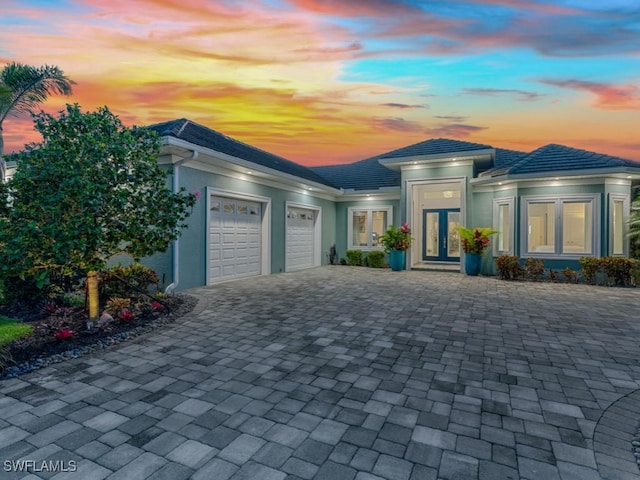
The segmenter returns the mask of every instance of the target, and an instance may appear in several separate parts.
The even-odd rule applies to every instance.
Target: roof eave
[[[521,174],[509,174],[485,178],[475,178],[470,180],[471,185],[495,185],[508,182],[543,180],[548,180],[554,178],[583,178],[609,176],[625,176],[631,180],[640,180],[640,167],[632,167],[626,166],[622,167],[595,169],[567,170]]]
[[[418,155],[403,157],[380,158],[378,162],[382,165],[390,169],[398,171],[404,165],[413,165],[437,163],[453,159],[460,160],[486,155],[495,156],[495,149],[478,149],[480,150],[457,151],[426,155]]]
[[[333,195],[341,195],[343,190],[311,180],[300,177],[277,170],[212,149],[188,142],[184,140],[171,136],[161,137],[161,143],[169,147],[169,153],[182,154],[179,150],[175,151],[171,151],[171,147],[176,147],[179,149],[196,150],[212,158],[221,160],[224,164],[231,164],[235,170],[241,173],[247,173],[248,171],[257,172],[277,179],[286,183],[297,185],[308,191],[318,190]],[[179,160],[172,160],[173,163]]]

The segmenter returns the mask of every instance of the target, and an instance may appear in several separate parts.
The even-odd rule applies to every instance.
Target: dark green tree
[[[47,100],[50,95],[57,94],[71,95],[73,81],[66,77],[62,70],[55,66],[46,65],[39,67],[13,62],[6,65],[0,72],[0,182],[4,180],[5,164],[3,157],[4,150],[3,127],[4,120],[9,116],[27,112],[32,114],[34,109]]]
[[[103,269],[108,258],[119,252],[127,253],[136,259],[166,250],[172,241],[178,237],[196,199],[194,195],[184,192],[174,193],[167,186],[166,173],[157,165],[160,143],[156,133],[144,128],[128,128],[105,107],[84,114],[77,104],[67,106],[58,118],[45,113],[34,115],[36,129],[42,136],[42,142],[27,145],[25,150],[10,157],[17,162],[17,170],[13,178],[4,185],[0,193],[0,273],[6,277],[34,278],[40,285],[46,284],[52,272],[66,275],[79,272],[94,272]]]

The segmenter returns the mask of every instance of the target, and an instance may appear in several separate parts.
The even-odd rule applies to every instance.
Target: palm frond
[[[14,62],[5,66],[0,73],[0,125],[8,115],[24,112],[32,112],[37,106],[45,101],[49,96],[57,94],[68,95],[72,93],[72,86],[75,82],[69,79],[57,66],[47,65],[38,67]]]

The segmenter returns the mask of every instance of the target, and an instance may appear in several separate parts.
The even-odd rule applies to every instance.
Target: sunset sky
[[[552,142],[640,160],[640,2],[636,0],[458,0],[424,1],[389,0],[0,0],[0,66],[12,60],[33,65],[56,64],[76,83],[72,97],[51,98],[43,109],[55,113],[67,102],[77,102],[87,111],[105,105],[128,125],[143,125],[184,117],[261,148],[306,165],[334,164],[357,160],[431,138],[462,139],[525,152]],[[36,140],[29,117],[4,121],[6,151],[20,150],[26,142]]]

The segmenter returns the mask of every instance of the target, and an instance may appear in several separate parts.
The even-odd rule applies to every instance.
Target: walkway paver
[[[121,478],[316,479],[557,479],[640,478],[630,445],[640,419],[640,294],[638,290],[546,283],[504,282],[496,279],[435,272],[399,272],[350,267],[323,267],[317,269],[243,280],[192,291],[201,298],[200,307],[186,318],[146,336],[99,353],[50,366],[20,378],[0,381],[0,478],[113,479]]]

